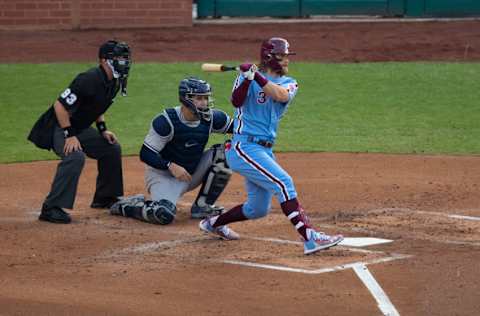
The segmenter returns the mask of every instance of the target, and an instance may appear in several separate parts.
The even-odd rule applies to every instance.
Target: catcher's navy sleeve
[[[165,170],[168,169],[169,163],[170,162],[162,158],[161,154],[160,154],[149,148],[144,144],[141,149],[140,153],[140,157],[141,161],[154,168],[159,169]]]
[[[152,122],[149,132],[145,138],[143,145],[140,152],[140,157],[141,161],[154,168],[166,170],[170,161],[164,160],[160,153],[165,146],[173,137],[173,129],[168,120],[164,114],[161,114],[154,118]]]
[[[157,152],[161,152],[165,146],[173,137],[173,128],[168,120],[164,114],[160,114],[152,121],[150,129],[144,140],[144,145],[151,149],[152,151]]]

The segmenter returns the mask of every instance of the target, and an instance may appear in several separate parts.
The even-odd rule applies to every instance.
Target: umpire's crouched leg
[[[104,139],[99,139],[97,145],[91,147],[87,154],[91,157],[97,160],[98,174],[96,184],[96,191],[91,206],[93,208],[109,208],[117,201],[119,197],[124,195],[123,186],[123,178],[121,152],[121,147],[119,143],[111,144]]]
[[[39,219],[55,223],[70,223],[71,219],[68,213],[63,210],[62,208],[72,209],[74,202],[79,178],[85,163],[85,154],[80,151],[70,153],[66,156],[62,155],[62,160],[58,165],[56,173],[49,193],[43,204]]]

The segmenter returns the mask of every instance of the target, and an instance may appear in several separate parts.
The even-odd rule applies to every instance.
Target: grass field
[[[395,153],[425,153],[480,154],[480,63],[386,63],[340,64],[294,63],[289,71],[300,82],[298,95],[281,124],[276,150],[283,151],[376,152]],[[1,64],[0,69],[0,83],[2,90],[0,105],[2,112],[0,119],[0,162],[41,160],[57,158],[52,153],[38,149],[26,140],[29,130],[38,117],[68,85],[75,75],[94,64]],[[131,74],[127,98],[118,97],[106,115],[108,126],[118,135],[125,155],[137,154],[152,118],[163,109],[177,104],[177,88],[179,80],[188,75],[196,75],[211,82],[214,88],[216,106],[232,114],[233,110],[228,101],[235,73],[201,74],[199,63],[165,64],[134,64]],[[215,136],[213,141],[221,140],[224,136]]]

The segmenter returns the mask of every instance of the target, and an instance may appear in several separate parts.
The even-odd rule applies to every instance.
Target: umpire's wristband
[[[64,128],[63,127],[63,131],[64,137],[65,139],[77,135],[77,133],[75,129],[71,126],[69,126]]]
[[[103,121],[101,122],[96,122],[96,126],[100,134],[106,131],[107,131],[106,123]]]

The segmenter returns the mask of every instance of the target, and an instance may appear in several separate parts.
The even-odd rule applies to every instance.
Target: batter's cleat
[[[107,209],[109,208],[119,200],[119,198],[115,197],[108,197],[104,198],[94,198],[90,206],[91,208],[100,209]]]
[[[316,232],[312,231],[311,237],[308,241],[304,241],[304,254],[307,255],[316,252],[320,250],[325,250],[331,247],[335,246],[341,242],[345,238],[341,235],[335,235],[331,236],[320,232]]]
[[[143,206],[144,202],[145,202],[145,198],[143,194],[138,194],[133,196],[123,197],[119,198],[118,201],[113,204],[110,208],[110,212],[112,215],[116,215],[128,217],[125,213],[124,207],[129,206]]]
[[[224,207],[213,205],[208,205],[208,204],[202,207],[198,206],[197,204],[193,204],[191,208],[191,218],[194,219],[203,219],[214,216],[219,215],[224,211]]]
[[[199,226],[200,230],[201,230],[206,233],[212,234],[225,240],[237,240],[240,238],[239,234],[238,234],[229,228],[225,225],[217,227],[213,227],[211,223],[211,218],[207,218],[200,221]]]
[[[59,207],[48,207],[44,204],[42,208],[41,212],[39,216],[39,220],[46,221],[53,223],[67,224],[71,222],[71,218],[69,214]]]

